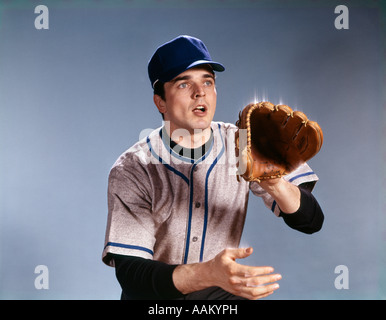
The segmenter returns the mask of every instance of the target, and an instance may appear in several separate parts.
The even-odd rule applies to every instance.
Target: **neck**
[[[211,147],[213,142],[213,132],[210,127],[210,132],[209,139],[203,144],[198,147],[195,148],[185,147],[180,144],[179,144],[172,140],[166,131],[166,127],[164,126],[160,134],[164,142],[169,145],[170,148],[176,153],[180,155],[181,156],[190,158],[193,160],[197,160],[207,153]]]
[[[210,139],[211,135],[211,128],[209,127],[205,129],[195,129],[191,130],[183,129],[172,129],[165,123],[165,128],[167,133],[172,140],[179,145],[185,148],[194,149],[202,146]]]

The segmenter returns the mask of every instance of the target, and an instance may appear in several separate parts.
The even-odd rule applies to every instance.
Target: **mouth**
[[[201,115],[201,116],[206,114],[207,110],[207,107],[204,105],[200,105],[196,106],[193,110],[193,114],[194,113],[197,115]]]

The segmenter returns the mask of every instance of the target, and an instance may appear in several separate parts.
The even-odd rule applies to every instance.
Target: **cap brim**
[[[221,64],[217,62],[204,60],[199,60],[194,62],[187,67],[186,66],[186,70],[190,69],[197,66],[205,64],[209,64],[213,69],[215,71],[219,72],[223,72],[225,69],[225,67]]]
[[[220,63],[208,60],[198,60],[186,66],[180,66],[170,71],[166,74],[157,79],[153,82],[152,87],[154,88],[155,83],[159,81],[163,83],[167,82],[171,80],[183,72],[197,66],[202,65],[210,65],[214,71],[221,72],[225,70],[225,67],[221,64]]]

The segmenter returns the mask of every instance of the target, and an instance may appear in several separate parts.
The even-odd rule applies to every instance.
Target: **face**
[[[209,67],[200,66],[195,68],[190,69],[180,74],[170,81],[164,84],[165,96],[164,101],[160,96],[154,95],[154,101],[158,109],[164,116],[164,120],[170,122],[170,131],[172,132],[177,129],[187,129],[192,135],[195,130],[204,130],[210,128],[210,124],[215,114],[217,95],[215,85],[214,75]]]

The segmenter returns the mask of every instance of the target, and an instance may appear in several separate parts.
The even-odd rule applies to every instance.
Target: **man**
[[[318,178],[306,163],[284,178],[268,180],[260,183],[243,181],[238,182],[235,175],[237,161],[234,150],[234,135],[236,127],[230,124],[212,121],[215,113],[217,97],[215,82],[215,72],[225,71],[223,65],[212,60],[206,47],[201,40],[188,36],[180,36],[159,47],[148,64],[149,77],[154,91],[154,102],[164,121],[164,125],[123,153],[111,170],[109,178],[108,203],[109,211],[103,260],[108,265],[115,266],[117,278],[122,288],[122,299],[259,299],[272,294],[279,286],[277,282],[282,277],[269,266],[247,266],[235,261],[252,255],[253,248],[238,248],[246,215],[249,191],[262,198],[265,203],[277,216],[281,216],[289,226],[302,232],[311,233],[318,231],[323,224],[323,213],[310,191]]]

